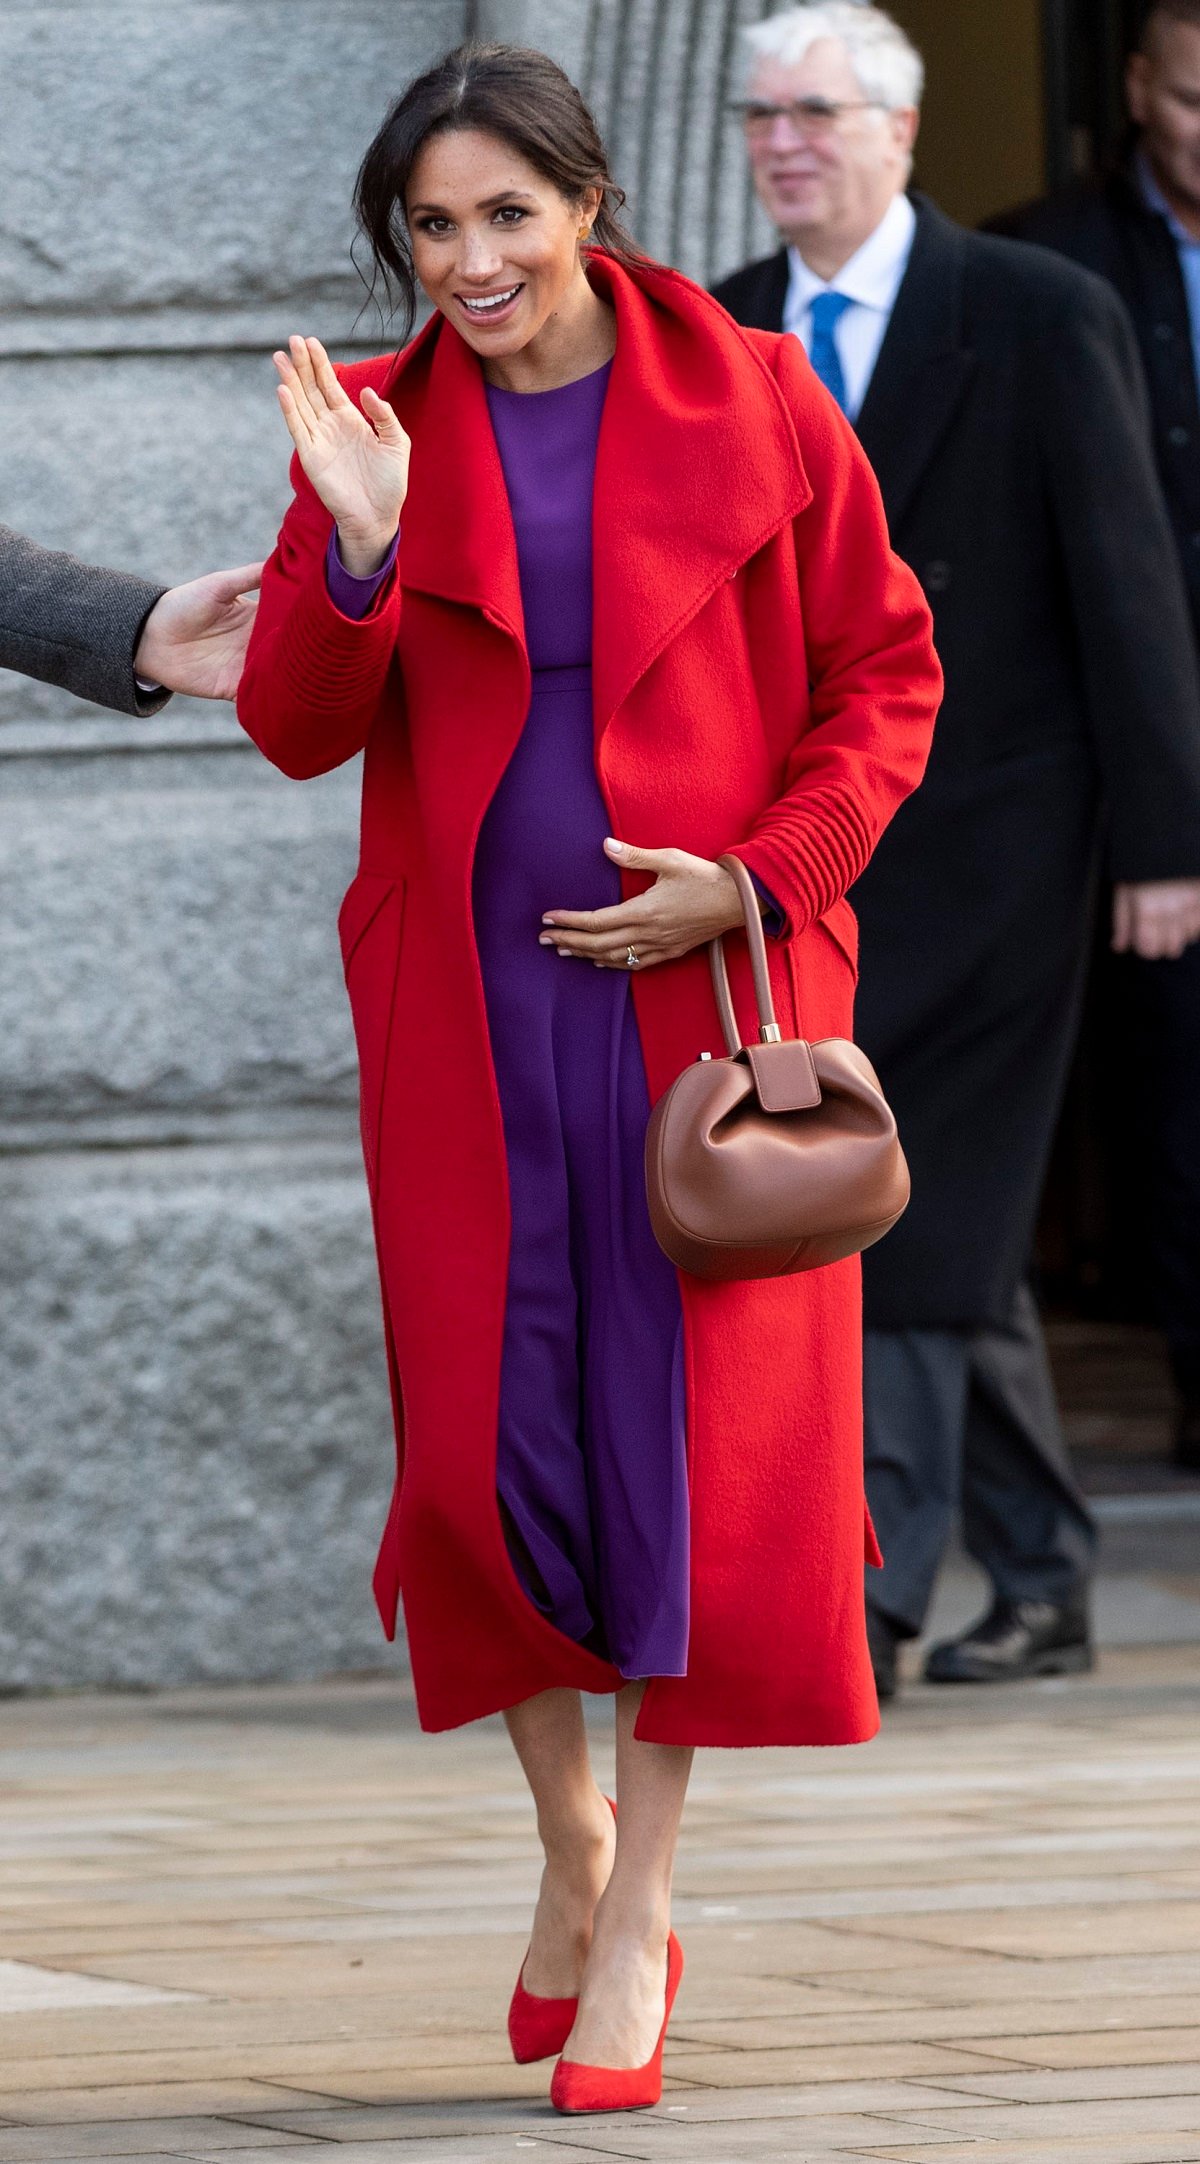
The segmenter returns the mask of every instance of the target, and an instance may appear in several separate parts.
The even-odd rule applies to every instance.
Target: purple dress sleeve
[[[351,574],[342,562],[337,544],[336,526],[331,534],[326,559],[326,581],[331,600],[342,615],[357,622],[367,615],[377,595],[393,571],[396,561],[399,542],[399,532],[393,542],[383,563],[375,573],[362,578]]]
[[[761,900],[768,905],[763,915],[763,927],[768,936],[778,937],[782,936],[786,928],[784,912],[770,891],[756,874],[751,873],[752,880]]]

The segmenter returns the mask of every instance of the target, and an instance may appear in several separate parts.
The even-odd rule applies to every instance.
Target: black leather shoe
[[[924,1669],[925,1680],[936,1683],[982,1683],[1088,1672],[1094,1663],[1086,1606],[1078,1601],[1065,1605],[1033,1601],[1011,1602],[997,1598],[988,1614],[958,1639],[939,1643],[930,1650]]]
[[[1172,1462],[1177,1469],[1186,1473],[1200,1473],[1200,1403],[1185,1402],[1176,1430]]]
[[[877,1695],[881,1703],[895,1698],[898,1683],[897,1670],[898,1635],[887,1617],[868,1604],[866,1611],[867,1638]]]

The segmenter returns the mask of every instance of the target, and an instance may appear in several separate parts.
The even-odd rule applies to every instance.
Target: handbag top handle
[[[759,1025],[759,1039],[762,1044],[780,1043],[782,1034],[777,1022],[769,975],[768,956],[757,892],[745,864],[735,855],[723,855],[716,860],[734,879],[742,906],[749,947]],[[710,960],[714,990],[721,1026],[729,1055],[734,1058],[743,1049],[732,999],[722,936],[718,935],[710,944]]]

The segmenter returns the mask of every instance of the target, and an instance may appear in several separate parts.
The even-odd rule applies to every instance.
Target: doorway
[[[1122,79],[1124,55],[1134,39],[1144,0],[1005,0],[1004,6],[964,6],[961,0],[893,0],[891,10],[922,52],[927,64],[928,86],[919,147],[918,181],[949,215],[971,226],[1101,167],[1117,149],[1124,129]]]

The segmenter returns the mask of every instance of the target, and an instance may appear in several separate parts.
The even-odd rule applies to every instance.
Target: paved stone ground
[[[505,2056],[503,2017],[537,1877],[531,1814],[498,1726],[421,1739],[402,1689],[375,1681],[111,1699],[15,1700],[0,1711],[0,2164],[122,2157],[307,2164],[316,2143],[338,2143],[345,2164],[449,2164],[542,2151],[549,2164],[616,2158],[716,2160],[884,2158],[936,2164],[1172,2164],[1200,2156],[1200,1649],[1116,1649],[1095,1678],[991,1692],[910,1691],[874,1744],[855,1752],[701,1754],[686,1828],[676,1914],[688,1956],[660,2110],[627,2118],[561,2121],[544,2101],[548,2069],[517,2070]],[[595,1725],[601,1762],[612,1738],[601,1707]]]

